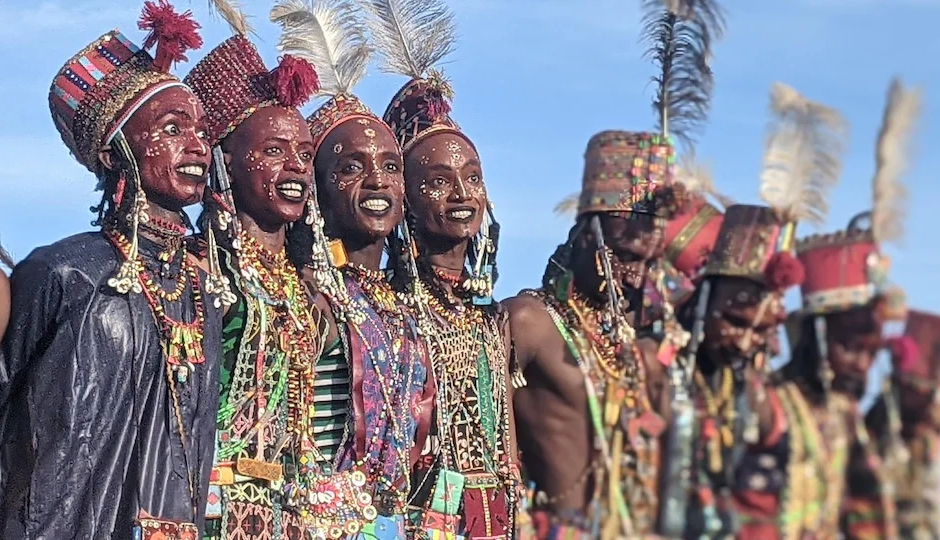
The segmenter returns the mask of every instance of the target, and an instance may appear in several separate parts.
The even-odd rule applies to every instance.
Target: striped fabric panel
[[[314,432],[317,446],[326,459],[332,461],[342,441],[345,428],[350,400],[350,374],[344,351],[339,340],[328,347],[315,366],[315,392]]]

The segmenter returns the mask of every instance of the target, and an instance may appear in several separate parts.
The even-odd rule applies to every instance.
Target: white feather
[[[876,170],[873,181],[873,192],[874,202],[872,214],[872,228],[875,239],[878,243],[899,240],[903,235],[903,219],[906,213],[907,191],[901,180],[908,168],[911,138],[916,128],[922,108],[922,93],[919,88],[905,89],[899,79],[894,79],[889,88],[886,106],[876,146]]]
[[[827,200],[832,188],[837,184],[842,170],[842,162],[847,146],[847,124],[839,111],[809,100],[787,85],[775,82],[771,91],[771,104],[772,120],[769,126],[765,150],[761,192],[762,199],[788,221],[804,221],[819,225],[824,224],[828,209]]]
[[[684,185],[687,190],[705,196],[710,196],[725,208],[735,203],[732,199],[720,193],[715,186],[711,169],[709,165],[696,160],[694,154],[690,153],[686,153],[681,156],[676,167],[676,176],[678,181]]]
[[[369,25],[375,45],[385,58],[383,70],[417,79],[425,77],[430,69],[437,64],[453,50],[456,34],[453,15],[442,0],[360,0],[361,5],[370,14]]]
[[[365,36],[365,27],[359,18],[355,6],[348,0],[281,0],[271,9],[270,20],[283,28],[278,48],[287,53],[306,59],[317,69],[320,86],[319,95],[337,95],[349,93],[364,76],[372,53]]]
[[[580,192],[569,195],[562,200],[554,207],[554,213],[558,216],[573,215],[577,214],[580,202]]]
[[[240,2],[236,0],[209,0],[210,9],[223,18],[230,27],[233,33],[237,35],[247,35],[253,32],[247,15],[245,14]]]

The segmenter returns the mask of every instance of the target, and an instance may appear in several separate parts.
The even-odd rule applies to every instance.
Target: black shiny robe
[[[0,365],[0,539],[130,539],[140,510],[158,518],[195,523],[203,530],[207,489],[212,462],[218,401],[218,363],[221,345],[221,313],[212,307],[212,298],[204,295],[206,323],[203,345],[206,359],[186,383],[176,383],[187,441],[184,449],[169,388],[160,331],[143,294],[120,295],[106,284],[120,268],[120,254],[101,233],[84,233],[38,249],[18,265],[12,275],[12,319],[3,343]],[[194,310],[189,286],[181,302],[165,304],[166,313],[176,320],[192,320]],[[159,246],[141,238],[140,252],[155,277]],[[191,496],[187,472],[195,476],[195,504]],[[179,272],[179,260],[171,270]]]

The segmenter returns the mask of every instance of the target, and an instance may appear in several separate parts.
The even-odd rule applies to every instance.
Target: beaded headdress
[[[365,29],[357,6],[348,0],[316,0],[312,2],[297,0],[280,0],[271,11],[270,19],[284,28],[278,48],[308,60],[319,67],[321,84],[316,96],[329,98],[306,119],[314,141],[315,153],[331,131],[347,121],[358,119],[369,119],[378,124],[383,123],[351,92],[365,75],[372,52],[365,35]]]
[[[234,35],[220,44],[195,65],[184,81],[203,102],[209,122],[209,135],[211,144],[216,145],[256,111],[268,106],[300,107],[307,102],[319,88],[318,76],[313,66],[305,59],[287,54],[282,56],[277,67],[269,72],[257,49],[248,37],[251,30],[245,15],[226,2],[216,0],[212,3],[229,25]]]
[[[845,121],[837,111],[809,100],[790,87],[776,82],[771,91],[772,118],[765,151],[761,195],[767,206],[735,205],[728,207],[714,248],[706,266],[705,273],[710,276],[744,277],[766,284],[769,289],[781,292],[802,282],[804,270],[793,256],[795,226],[800,220],[821,225],[828,211],[827,200],[829,192],[839,179],[845,147]]]
[[[800,241],[797,246],[798,255],[807,269],[806,281],[803,286],[803,310],[808,313],[824,314],[867,305],[878,296],[884,301],[879,304],[880,315],[886,320],[902,320],[904,315],[904,301],[899,292],[887,286],[890,259],[880,250],[884,243],[899,240],[903,234],[904,207],[907,196],[901,178],[908,165],[907,148],[921,108],[920,90],[906,90],[898,80],[894,80],[889,89],[888,100],[876,147],[877,168],[873,180],[873,210],[855,216],[845,231],[832,234],[811,236]]]
[[[144,43],[144,48],[156,47],[156,59],[116,30],[110,31],[87,46],[69,60],[59,71],[53,81],[49,95],[49,104],[53,119],[63,141],[77,160],[95,175],[100,173],[98,153],[102,147],[108,145],[136,110],[145,102],[162,90],[183,84],[168,71],[176,61],[186,60],[185,52],[202,47],[202,40],[197,31],[199,25],[192,20],[190,11],[178,15],[165,0],[147,2],[138,24],[139,28],[150,32]]]
[[[723,221],[723,212],[709,201],[709,196],[726,209],[734,203],[716,191],[709,171],[691,160],[687,154],[677,167],[677,183],[681,184],[683,203],[672,219],[667,221],[664,231],[665,256],[676,269],[692,279],[699,278],[714,247]]]

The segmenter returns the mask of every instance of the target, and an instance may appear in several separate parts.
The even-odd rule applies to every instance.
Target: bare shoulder
[[[545,352],[555,350],[564,350],[564,344],[542,299],[526,294],[520,294],[502,302],[509,315],[509,321],[513,342],[520,365],[523,369],[534,362],[550,362],[554,359],[564,360],[564,354],[542,354]]]

